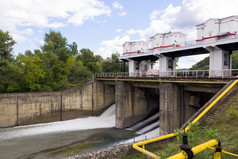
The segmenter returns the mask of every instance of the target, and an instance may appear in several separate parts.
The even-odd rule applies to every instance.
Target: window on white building
[[[173,66],[173,60],[172,59],[168,59],[168,68],[171,68],[172,70]]]
[[[224,56],[224,65],[228,65],[229,63],[229,57],[227,53],[225,53]]]

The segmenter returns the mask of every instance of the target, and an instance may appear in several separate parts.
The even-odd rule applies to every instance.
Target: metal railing
[[[116,77],[123,78],[135,77],[138,78],[147,78],[145,77],[152,78],[166,77],[177,78],[237,78],[238,76],[238,69],[226,69],[222,70],[194,70],[176,71],[170,71],[164,72],[158,71],[140,72],[127,72],[109,73],[99,73],[95,74],[95,77],[98,78],[102,77],[107,78],[107,77],[112,78],[118,78]]]
[[[160,157],[153,153],[148,151],[145,149],[145,145],[155,142],[161,141],[162,140],[171,138],[176,136],[175,132],[170,134],[166,135],[151,139],[135,143],[134,145],[133,143],[133,148],[142,153],[145,154],[150,157],[157,159],[161,158]],[[200,113],[200,115],[195,118],[191,123],[192,124],[198,122],[213,106],[229,91],[238,83],[238,80],[236,80],[231,84],[209,105],[205,110]],[[187,126],[185,129],[185,132],[189,131],[190,127],[191,126]],[[186,156],[181,156],[181,158],[186,158]]]
[[[238,155],[233,153],[228,152],[223,150],[221,146],[221,142],[216,140],[211,140],[196,146],[192,148],[186,143],[183,143],[180,147],[184,148],[179,153],[168,158],[166,159],[182,159],[193,158],[193,156],[208,149],[210,149],[214,150],[214,159],[221,159],[222,153],[224,153],[228,155],[238,157]],[[216,148],[213,147],[216,146]]]

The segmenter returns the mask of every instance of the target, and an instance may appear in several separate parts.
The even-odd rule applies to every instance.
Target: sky
[[[96,54],[100,55],[104,58],[110,57],[112,53],[118,52],[122,55],[122,44],[128,41],[144,40],[149,42],[149,38],[157,33],[163,33],[171,31],[180,31],[187,34],[187,41],[196,40],[196,30],[195,25],[202,23],[211,18],[222,18],[233,15],[238,15],[238,0],[145,0],[65,0],[0,0],[0,29],[4,31],[8,31],[17,43],[14,47],[13,53],[16,57],[19,53],[23,53],[27,50],[32,50],[39,49],[44,43],[44,35],[50,31],[61,32],[62,36],[67,38],[69,44],[76,42],[79,48],[88,48]],[[180,58],[178,64],[178,68],[188,68],[208,55],[199,55],[197,56],[191,56]]]

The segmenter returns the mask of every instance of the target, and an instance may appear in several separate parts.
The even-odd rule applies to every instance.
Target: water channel
[[[8,128],[0,129],[0,158],[9,159],[24,159],[59,158],[78,153],[82,153],[117,144],[143,139],[144,137],[143,135],[135,138],[139,134],[134,131],[130,130],[121,130],[114,128],[115,124],[115,105],[113,105],[100,116],[98,117],[94,117],[80,118],[72,120],[42,124],[38,124],[26,126],[21,126],[12,128]],[[153,131],[147,134],[147,136],[155,135],[159,131],[158,128]]]

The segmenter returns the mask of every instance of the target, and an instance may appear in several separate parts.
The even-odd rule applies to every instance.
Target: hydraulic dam
[[[160,119],[159,123],[160,127],[160,134],[171,133],[173,129],[180,128],[185,122],[214,96],[230,79],[205,79],[201,80],[197,79],[188,79],[144,78],[95,78],[95,80],[88,83],[81,87],[77,86],[60,92],[24,93],[4,94],[0,94],[0,127],[10,127],[40,123],[67,120],[87,116],[95,116],[100,114],[115,102],[115,127],[119,129],[128,128],[141,121],[144,119],[159,113]]]

